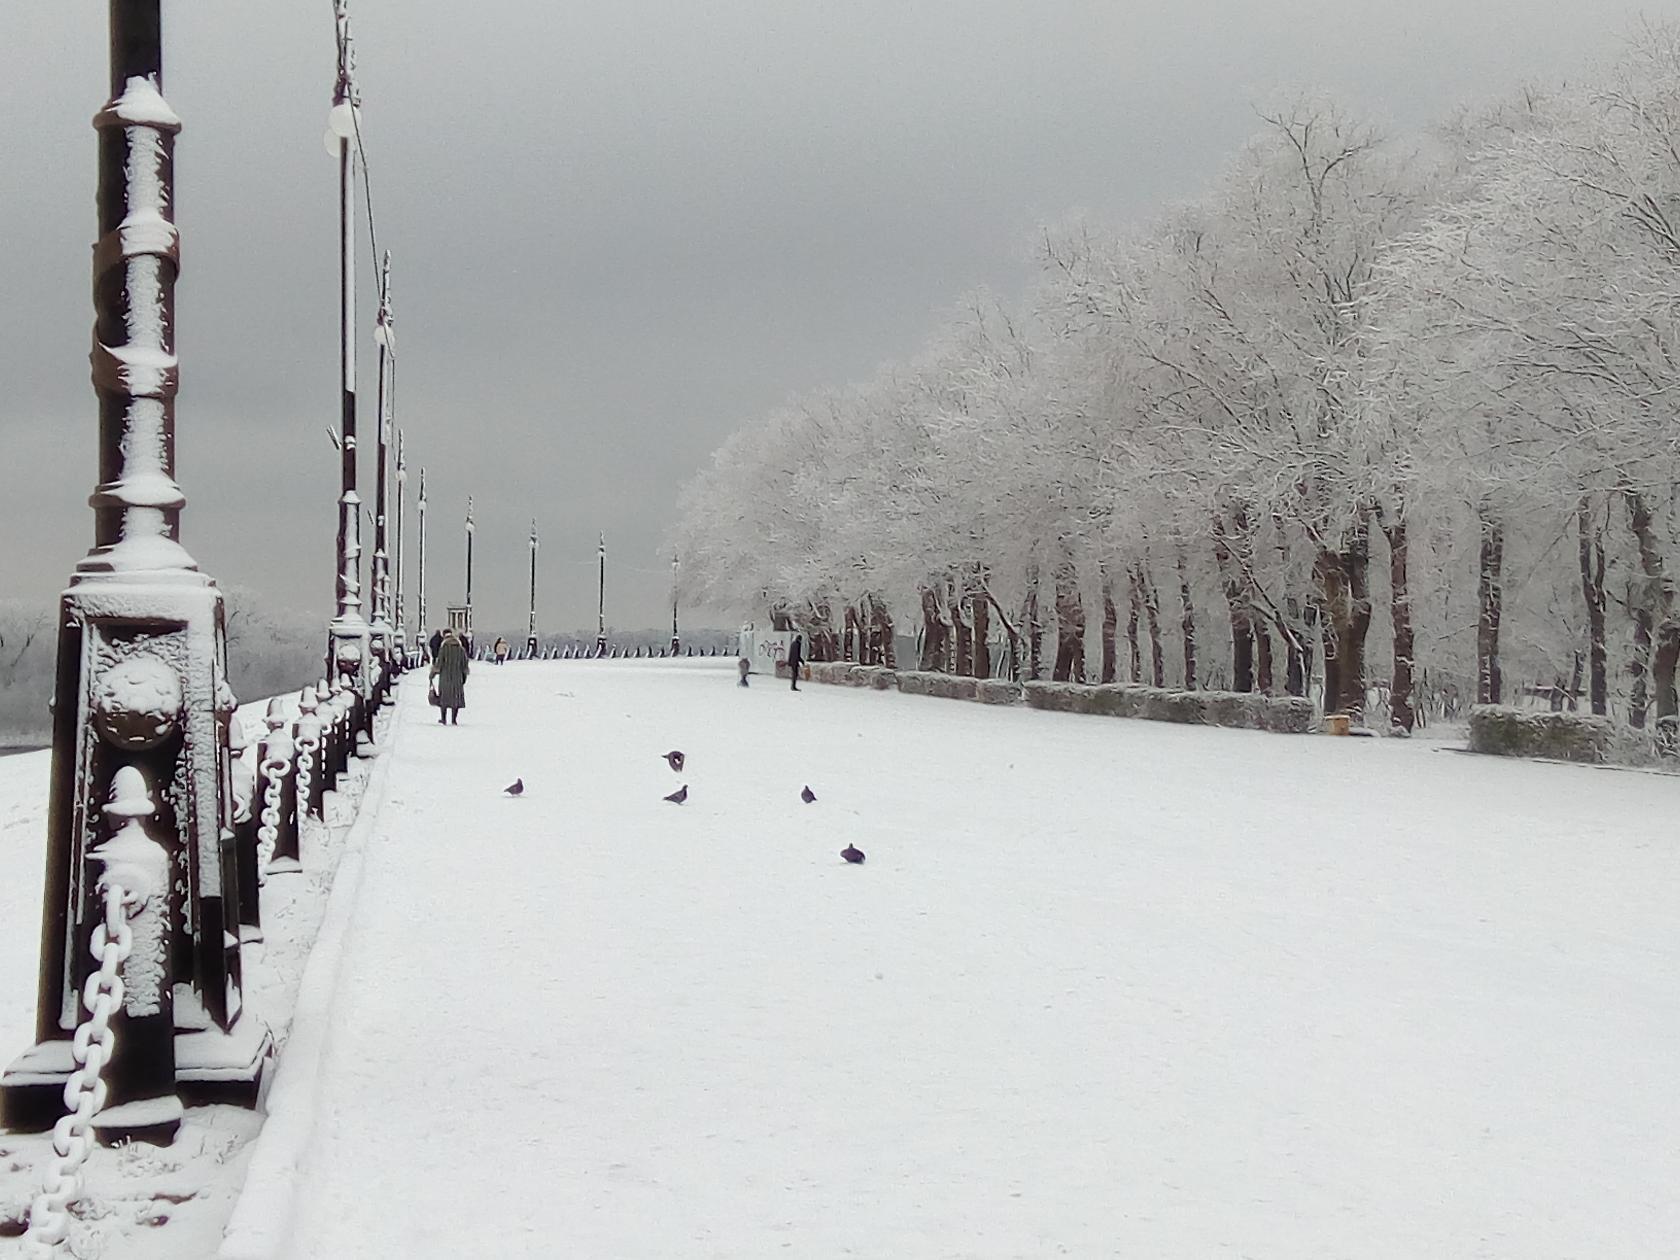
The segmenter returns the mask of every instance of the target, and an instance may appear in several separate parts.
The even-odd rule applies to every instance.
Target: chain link
[[[109,1023],[123,1002],[124,985],[119,971],[134,947],[129,918],[136,906],[125,890],[109,879],[101,879],[105,918],[92,931],[91,951],[101,966],[89,976],[81,995],[90,1017],[75,1030],[71,1050],[78,1067],[65,1083],[64,1100],[70,1112],[59,1120],[53,1130],[54,1157],[43,1179],[43,1192],[33,1200],[25,1241],[33,1257],[48,1257],[69,1238],[70,1206],[82,1195],[82,1168],[95,1145],[93,1119],[105,1104],[109,1089],[101,1074],[115,1052],[115,1035]]]
[[[268,869],[277,847],[284,779],[290,768],[288,757],[273,756],[261,764],[260,771],[263,800],[259,826],[257,871],[259,884],[266,884]]]
[[[302,825],[302,819],[310,814],[312,786],[315,763],[315,755],[322,742],[318,736],[305,734],[300,730],[296,743],[296,771],[300,830]]]

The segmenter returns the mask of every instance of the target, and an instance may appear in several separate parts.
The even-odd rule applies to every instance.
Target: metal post
[[[538,534],[536,521],[533,517],[529,542],[530,558],[530,597],[527,642],[526,646],[528,658],[535,658],[538,646],[536,619]]]
[[[429,645],[426,592],[426,514],[427,504],[425,484],[425,470],[422,466],[420,473],[417,507],[418,516],[417,581],[417,607],[416,612],[418,641]]]
[[[475,529],[473,513],[473,497],[468,495],[465,525],[466,542],[465,569],[465,595],[466,637],[470,645],[473,635],[472,587],[473,583],[473,548]]]
[[[607,648],[607,638],[605,630],[604,609],[605,576],[606,570],[606,551],[604,541],[604,532],[601,532],[599,544],[599,578],[597,655],[605,655]]]
[[[392,647],[393,625],[396,619],[392,606],[389,562],[388,531],[392,402],[390,375],[394,353],[390,282],[391,257],[387,250],[382,257],[380,284],[380,304],[376,320],[375,337],[378,350],[375,539],[372,567],[373,603],[372,633],[382,669],[388,671],[394,658]],[[376,683],[382,688],[386,682],[383,677]]]
[[[680,642],[678,628],[678,592],[679,556],[674,552],[672,562],[672,629],[670,647],[670,652],[673,657],[678,656],[680,649]]]
[[[408,643],[406,605],[404,585],[405,545],[406,465],[404,447],[404,432],[399,428],[396,432],[396,496],[395,529],[394,627],[399,667],[406,668],[408,664]]]
[[[338,59],[333,109],[329,117],[330,130],[336,136],[339,167],[341,306],[341,423],[339,437],[341,459],[335,616],[329,628],[328,674],[333,677],[349,675],[360,692],[369,688],[370,633],[362,612],[360,575],[361,559],[361,502],[357,489],[357,418],[355,320],[355,152],[353,144],[360,93],[354,81],[354,55],[346,0],[335,0]]]
[[[98,867],[136,893],[135,875],[112,873],[144,849],[166,865],[145,905],[152,919],[137,939],[110,1065],[108,1107],[94,1123],[104,1137],[167,1138],[179,1123],[180,1109],[162,1096],[174,1091],[253,1103],[273,1045],[259,1019],[244,1012],[237,919],[237,871],[223,847],[233,828],[229,726],[236,703],[226,680],[225,612],[221,594],[178,541],[184,497],[175,477],[175,292],[180,254],[174,215],[174,143],[181,124],[164,98],[161,0],[110,0],[110,97],[93,121],[98,137],[98,238],[94,248],[92,381],[99,400],[98,483],[89,501],[95,512],[95,545],[78,566],[61,600],[36,1044],[0,1080],[0,1124],[17,1130],[51,1127],[63,1111],[83,990],[94,967],[89,945],[102,914]]]

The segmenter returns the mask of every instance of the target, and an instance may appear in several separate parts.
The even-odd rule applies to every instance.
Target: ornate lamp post
[[[253,1102],[273,1045],[264,1025],[244,1008],[237,904],[239,887],[230,784],[229,730],[236,702],[228,686],[222,595],[178,541],[184,496],[175,478],[175,401],[178,383],[173,314],[180,242],[174,222],[174,141],[181,124],[163,97],[161,0],[110,0],[110,99],[98,115],[98,240],[95,246],[92,378],[99,401],[99,482],[92,496],[96,544],[77,567],[61,603],[36,1044],[0,1080],[0,1123],[17,1130],[51,1127],[63,1112],[66,1082],[90,1048],[73,1049],[102,922],[114,889],[122,889],[135,946],[120,971],[126,991],[112,1021],[118,1055],[107,1069],[109,1104],[92,1122],[102,1135],[168,1139],[181,1121],[180,1094]]]
[[[600,536],[598,556],[599,560],[598,632],[596,651],[598,656],[605,656],[607,649],[607,638],[605,630],[604,609],[604,601],[606,562],[606,552],[603,532]]]
[[[403,431],[399,428],[396,433],[396,475],[395,548],[396,564],[394,586],[395,638],[397,657],[400,667],[406,667],[408,660],[408,645],[406,604],[404,587],[405,567],[405,540],[406,468]]]
[[[678,628],[678,596],[679,556],[674,552],[672,560],[672,629],[670,645],[670,652],[673,657],[678,655],[680,648],[680,642]]]
[[[360,95],[354,80],[354,57],[346,0],[336,0],[338,71],[329,123],[331,135],[336,137],[340,176],[341,364],[342,409],[340,434],[341,474],[337,544],[336,613],[329,627],[328,676],[345,678],[364,699],[370,695],[372,679],[370,629],[362,613],[360,578],[360,530],[361,502],[357,490],[355,299],[355,263],[354,144]]]
[[[465,596],[464,600],[465,616],[465,635],[470,643],[473,636],[473,606],[472,602],[473,570],[473,551],[475,528],[473,513],[473,497],[468,495],[465,523],[466,544],[465,563]]]
[[[418,526],[417,571],[417,605],[416,612],[418,641],[429,645],[426,591],[426,516],[427,502],[425,484],[425,468],[421,467],[417,500]]]
[[[392,318],[390,283],[390,253],[383,254],[380,287],[380,305],[376,321],[375,338],[378,349],[378,382],[377,386],[378,432],[376,468],[375,545],[372,565],[373,605],[374,617],[370,628],[380,676],[374,682],[383,692],[389,671],[394,667],[394,624],[397,619],[392,600],[388,528],[392,415],[394,400],[394,330]]]
[[[533,517],[529,542],[530,562],[530,597],[527,641],[526,646],[528,658],[535,659],[538,648],[536,621],[537,563],[539,543],[536,520]]]

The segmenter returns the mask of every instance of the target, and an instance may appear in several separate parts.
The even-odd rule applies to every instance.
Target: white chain
[[[67,1240],[70,1221],[69,1208],[82,1194],[82,1169],[94,1145],[93,1118],[104,1107],[109,1089],[101,1074],[114,1055],[115,1037],[109,1022],[122,1004],[125,988],[119,971],[132,951],[133,939],[128,917],[134,908],[126,891],[109,878],[100,881],[104,900],[104,920],[93,929],[91,948],[101,967],[88,978],[81,997],[90,1017],[75,1030],[71,1049],[78,1067],[65,1083],[64,1098],[70,1113],[59,1119],[53,1131],[54,1157],[43,1179],[43,1192],[32,1202],[26,1244],[34,1256],[48,1257]]]
[[[299,824],[301,829],[303,819],[309,815],[315,754],[320,745],[319,737],[307,736],[300,733],[296,741],[296,768],[299,809]]]
[[[277,845],[284,777],[290,768],[287,758],[275,756],[263,762],[260,767],[263,797],[258,840],[258,858],[257,871],[259,884],[266,884],[269,867]]]

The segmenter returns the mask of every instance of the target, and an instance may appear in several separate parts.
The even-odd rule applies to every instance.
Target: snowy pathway
[[[1299,739],[1047,714],[821,687],[733,686],[729,670],[637,662],[476,667],[460,729],[430,723],[421,678],[404,684],[401,738],[368,859],[326,1059],[318,1132],[306,1156],[295,1257],[1250,1256],[1672,1257],[1680,1245],[1680,1093],[1673,1074],[1679,1030],[1680,781],[1650,776],[1485,760],[1386,741]],[[863,868],[835,856],[848,840],[869,852]],[[690,754],[680,777],[660,757],[673,746]],[[684,781],[693,795],[683,808],[659,800]],[[518,775],[529,789],[520,801],[499,794]]]

